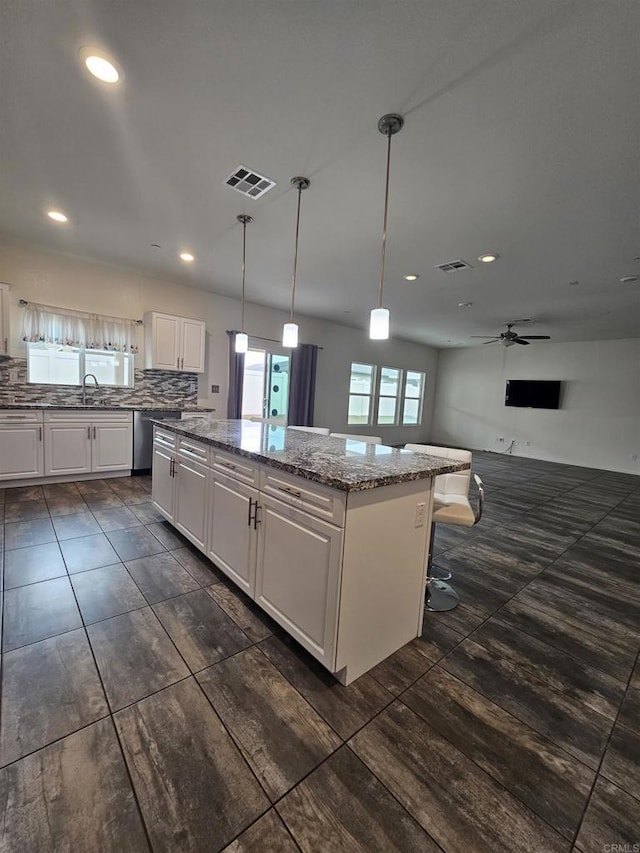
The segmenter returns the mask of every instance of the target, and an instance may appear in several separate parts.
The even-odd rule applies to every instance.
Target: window
[[[350,388],[348,410],[348,424],[370,424],[376,370],[375,366],[356,363],[352,363],[351,367]]]
[[[94,373],[100,385],[108,386],[133,387],[133,355],[115,351],[99,350],[43,343],[27,343],[28,363],[28,383],[45,384],[81,385],[83,376],[87,373]]]
[[[278,352],[276,348],[269,349],[250,347],[245,355],[244,362],[242,401],[242,418],[264,418],[280,420],[286,424],[289,390],[290,356],[283,352]]]
[[[426,376],[424,372],[390,367],[352,363],[351,368],[348,413],[348,424],[388,426],[397,425],[418,425],[422,423],[423,403]]]

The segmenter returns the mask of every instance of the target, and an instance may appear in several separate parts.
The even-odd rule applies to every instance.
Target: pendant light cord
[[[243,228],[242,264],[242,292],[241,315],[241,332],[244,333],[245,302],[245,277],[246,255],[246,233],[247,221],[245,217],[242,222]]]
[[[298,184],[298,191],[297,212],[295,238],[295,245],[292,278],[291,306],[290,315],[290,322],[293,322],[294,314],[294,307],[297,269],[298,249],[300,215],[301,204],[302,184]]]
[[[387,133],[388,140],[387,155],[386,176],[385,195],[382,242],[380,275],[379,288],[379,294],[378,307],[383,308],[383,288],[385,265],[385,258],[387,234],[388,207],[389,197],[390,175],[390,167],[391,145],[392,131],[389,129]]]

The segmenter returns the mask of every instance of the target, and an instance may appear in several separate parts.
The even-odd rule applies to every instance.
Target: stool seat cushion
[[[437,523],[450,524],[471,527],[475,525],[475,517],[474,512],[469,501],[463,496],[449,495],[443,500],[438,500],[438,496],[434,495],[433,522]]]

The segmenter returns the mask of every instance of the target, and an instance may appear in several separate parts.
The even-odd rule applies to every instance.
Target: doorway
[[[275,348],[271,349],[250,347],[245,355],[244,366],[242,403],[242,418],[264,418],[285,424],[287,419],[290,370],[290,355]]]

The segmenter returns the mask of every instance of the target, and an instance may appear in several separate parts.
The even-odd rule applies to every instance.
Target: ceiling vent
[[[254,199],[258,199],[275,186],[276,182],[246,167],[241,165],[232,173],[227,178],[224,183],[243,195]]]
[[[462,260],[455,260],[453,261],[436,265],[436,268],[442,271],[447,273],[457,271],[463,269],[472,268],[472,265]]]

